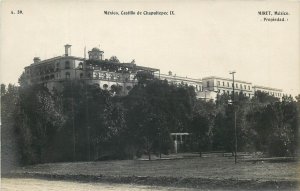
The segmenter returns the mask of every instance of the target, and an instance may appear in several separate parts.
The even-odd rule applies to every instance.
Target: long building
[[[206,77],[202,79],[203,89],[203,91],[199,97],[206,99],[210,99],[215,100],[218,94],[225,94],[232,95],[233,91],[233,80],[229,78],[225,78],[213,76],[209,77]],[[241,93],[250,98],[254,96],[255,92],[259,91],[264,92],[268,94],[278,98],[282,98],[283,94],[282,90],[280,89],[273,88],[254,85],[250,82],[238,80],[234,80],[234,88],[235,94]]]
[[[170,70],[168,74],[159,74],[159,76],[155,76],[163,80],[167,80],[170,84],[174,84],[178,85],[182,84],[183,85],[193,86],[196,92],[200,92],[203,91],[202,82],[202,80],[201,79],[197,79],[186,77],[177,76],[176,73],[174,76]]]
[[[66,44],[65,47],[65,55],[60,56],[44,60],[41,60],[38,56],[33,59],[34,62],[29,66],[25,67],[25,78],[29,84],[37,83],[44,84],[50,91],[55,88],[59,89],[63,81],[70,80],[80,79],[88,81],[89,84],[97,84],[101,88],[110,90],[113,86],[118,87],[121,95],[127,95],[128,93],[137,82],[136,74],[140,72],[146,72],[162,80],[166,80],[172,84],[185,84],[191,86],[193,86],[196,92],[197,98],[207,100],[216,100],[217,95],[226,94],[233,94],[233,83],[232,79],[213,76],[201,78],[198,79],[173,75],[171,71],[167,74],[161,74],[159,69],[141,66],[136,65],[134,60],[129,63],[121,63],[114,55],[109,59],[104,59],[104,52],[98,48],[94,48],[88,52],[88,58],[76,57],[71,55],[71,45]],[[235,93],[242,93],[246,96],[253,97],[256,91],[261,91],[278,98],[282,98],[283,94],[282,89],[254,85],[250,82],[235,80],[234,84],[235,88]]]
[[[106,89],[110,90],[113,86],[117,86],[119,88],[122,95],[126,95],[138,81],[135,77],[138,72],[147,72],[153,75],[160,72],[158,69],[140,66],[136,65],[134,60],[129,63],[120,63],[118,59],[114,56],[109,59],[104,59],[103,51],[97,48],[94,48],[88,52],[88,59],[84,58],[71,56],[71,45],[66,44],[65,47],[65,55],[43,60],[37,57],[33,58],[34,62],[29,66],[25,67],[25,77],[28,83],[31,84],[35,83],[44,84],[50,91],[54,88],[59,89],[61,83],[67,80],[71,80],[80,79],[88,81],[89,84],[98,84],[100,88]]]

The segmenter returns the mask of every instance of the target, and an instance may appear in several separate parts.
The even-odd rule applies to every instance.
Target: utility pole
[[[85,90],[86,106],[86,120],[87,136],[88,152],[88,161],[92,160],[91,159],[90,144],[90,133],[89,118],[88,102],[88,99],[87,85],[87,81],[85,84]]]
[[[74,99],[73,84],[72,86],[73,80],[70,81],[71,85],[71,93],[72,99],[71,97],[72,103],[71,101],[72,107],[72,129],[73,133],[72,131],[73,137],[73,161],[76,161],[76,141],[75,126],[75,118],[74,103]]]
[[[234,74],[237,72],[233,71],[229,73],[232,75],[233,83],[232,85],[233,89],[232,101],[234,113],[234,126],[235,134],[234,132],[235,140],[235,165],[237,162],[237,135],[236,120],[236,115],[235,100],[235,89],[234,78]]]

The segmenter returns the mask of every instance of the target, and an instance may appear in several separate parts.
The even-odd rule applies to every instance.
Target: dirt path
[[[128,184],[122,184],[100,183],[85,183],[65,181],[53,181],[37,179],[29,179],[3,178],[1,181],[1,190],[4,191],[34,191],[32,190],[41,191],[98,191],[192,191],[201,190],[203,189],[189,188],[164,187],[156,186],[147,186]]]

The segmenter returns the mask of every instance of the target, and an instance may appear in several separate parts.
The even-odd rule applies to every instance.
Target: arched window
[[[70,69],[70,63],[71,62],[67,61],[65,63],[65,69]]]
[[[104,84],[103,87],[105,90],[109,87],[108,86],[107,84]]]
[[[68,72],[65,73],[67,79],[71,78],[70,77],[70,73]]]
[[[56,68],[59,68],[60,67],[60,63],[58,61],[56,64]]]
[[[81,61],[79,64],[79,69],[83,69],[83,63]]]

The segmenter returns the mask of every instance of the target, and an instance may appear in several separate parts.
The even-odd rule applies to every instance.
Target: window
[[[229,87],[229,82],[227,82],[227,87]]]
[[[81,61],[79,64],[79,69],[83,69],[83,63]]]
[[[70,69],[70,63],[71,62],[67,61],[65,63],[65,69]]]
[[[220,86],[220,81],[217,81],[217,85]]]
[[[209,81],[207,81],[207,87],[210,87]]]
[[[238,88],[238,84],[236,84],[236,88]]]
[[[242,89],[242,84],[240,84],[240,89]]]
[[[225,86],[224,82],[222,82],[222,85]]]
[[[103,87],[105,90],[109,87],[108,86],[107,84],[104,84]]]
[[[80,73],[80,78],[83,78],[83,73]]]
[[[70,73],[68,72],[65,73],[67,79],[71,78],[70,77]]]
[[[248,90],[250,90],[250,86],[248,86]]]
[[[246,85],[244,85],[244,89],[246,90]]]

